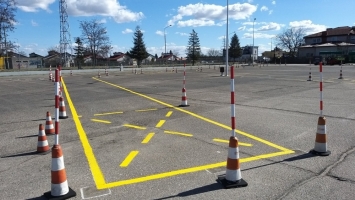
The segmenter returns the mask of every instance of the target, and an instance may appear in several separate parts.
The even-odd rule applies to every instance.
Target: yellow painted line
[[[104,120],[95,119],[91,119],[91,121],[96,122],[109,124],[112,122]]]
[[[196,172],[219,167],[224,167],[226,166],[226,162],[220,162],[218,163],[217,163],[205,165],[182,169],[173,171],[156,174],[146,176],[142,177],[125,180],[118,181],[105,184],[104,187],[98,188],[99,189],[105,189],[120,186],[137,183],[153,180],[160,179],[168,177]],[[255,161],[257,160],[269,158],[277,156],[285,155],[293,153],[293,151],[284,151],[280,152],[265,154],[240,159],[240,163]]]
[[[169,111],[166,115],[166,117],[170,117],[172,115],[173,111]]]
[[[167,120],[161,120],[157,123],[156,128],[160,128],[166,121]]]
[[[90,144],[86,134],[80,121],[76,110],[70,96],[65,83],[63,79],[62,78],[62,83],[63,89],[65,93],[68,104],[71,111],[72,116],[77,129],[78,135],[83,147],[84,153],[87,159],[90,169],[91,173],[92,173],[95,184],[97,188],[102,188],[106,187],[106,184],[104,176],[99,166],[92,148]]]
[[[136,110],[136,112],[141,112],[154,111],[159,109],[154,108],[156,109],[148,109],[140,110]]]
[[[229,143],[229,140],[218,139],[216,138],[214,139],[213,140],[213,141],[218,142],[225,143]],[[238,141],[238,145],[243,146],[249,146],[249,147],[253,146],[253,145],[249,143],[245,143],[241,142]]]
[[[124,112],[111,112],[107,113],[95,114],[93,115],[95,116],[101,116],[110,115],[117,114],[121,114]]]
[[[131,128],[133,128],[141,130],[145,130],[147,128],[145,127],[132,125],[128,124],[124,124],[123,126]]]
[[[224,128],[228,130],[232,130],[231,127],[218,122],[212,120],[194,113],[190,111],[188,111],[179,107],[176,107],[170,104],[161,101],[143,94],[136,92],[133,91],[123,87],[113,84],[103,80],[101,80],[95,77],[91,77],[94,79],[103,83],[105,83],[112,86],[128,92],[137,95],[155,102],[170,108],[172,108],[179,111],[192,116],[199,119],[215,125]],[[282,151],[291,151],[288,149],[283,147],[263,139],[252,135],[248,133],[238,130],[236,130],[237,133],[255,140],[265,144],[269,146],[273,147]]]
[[[155,133],[153,132],[149,133],[148,133],[144,140],[141,142],[144,144],[148,143],[152,137],[153,137]]]
[[[131,151],[129,154],[120,165],[120,167],[127,167],[139,152],[140,151]]]
[[[164,131],[164,133],[171,134],[179,135],[188,137],[192,137],[194,135],[191,134],[178,132],[170,131]]]

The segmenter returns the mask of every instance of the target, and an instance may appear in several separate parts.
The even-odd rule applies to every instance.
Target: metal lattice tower
[[[66,0],[59,0],[59,4],[60,22],[60,50],[61,60],[60,62],[61,66],[65,67],[69,67],[70,65],[71,64],[67,62],[69,62],[73,51],[71,45],[71,39],[69,28],[69,24],[67,20],[68,18],[67,11],[67,7]],[[70,55],[68,54],[69,52],[70,54]]]

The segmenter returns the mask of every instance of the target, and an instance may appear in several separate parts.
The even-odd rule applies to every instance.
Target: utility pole
[[[229,10],[229,1],[227,0],[227,11],[226,9],[227,16],[226,31],[226,56],[225,75],[228,76],[228,59],[229,61],[228,56],[229,53],[228,48],[228,36],[229,36],[228,34],[229,18],[228,14]]]

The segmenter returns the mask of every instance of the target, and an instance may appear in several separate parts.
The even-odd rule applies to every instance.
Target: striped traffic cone
[[[238,187],[245,187],[249,184],[248,183],[242,179],[240,167],[239,156],[238,140],[237,138],[232,136],[229,141],[229,149],[228,154],[226,174],[218,177],[218,179],[226,189]]]
[[[312,81],[312,75],[311,70],[310,68],[309,77],[307,81]]]
[[[98,78],[101,78],[100,71],[98,71]]]
[[[182,88],[182,101],[181,105],[178,106],[181,107],[185,107],[189,106],[187,103],[186,89],[184,88]]]
[[[73,74],[71,69],[70,74],[71,77]]]
[[[342,70],[342,66],[340,70],[340,75],[338,79],[343,79]]]
[[[59,107],[59,119],[67,119],[68,117],[66,113],[66,110],[64,101],[63,97],[60,97],[59,100],[59,104],[60,102]]]
[[[47,112],[46,117],[45,133],[45,134],[49,135],[51,134],[55,134],[55,132],[54,125],[53,125],[51,116],[49,112]]]
[[[67,199],[76,196],[76,192],[69,187],[66,175],[65,167],[64,163],[64,159],[61,147],[59,144],[53,146],[52,150],[51,179],[51,191],[44,193],[44,196],[48,198],[49,199]]]
[[[52,81],[53,77],[51,70],[49,73],[49,81]]]
[[[37,153],[45,153],[49,151],[50,150],[46,136],[43,124],[40,124],[39,127],[38,139],[37,148]]]
[[[331,152],[327,149],[327,145],[326,126],[326,118],[324,117],[319,117],[318,120],[317,130],[314,149],[309,152],[316,155],[325,156],[327,156],[331,154]]]

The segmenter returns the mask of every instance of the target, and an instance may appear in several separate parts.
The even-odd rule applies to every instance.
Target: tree
[[[235,32],[231,39],[230,45],[228,51],[229,57],[234,58],[234,62],[235,60],[235,59],[240,57],[242,54],[242,50],[240,46],[239,40],[237,34],[236,36]]]
[[[302,45],[304,42],[305,30],[302,28],[290,28],[288,29],[283,31],[283,32],[276,36],[277,45],[289,51],[289,55],[292,57],[295,57],[297,53],[298,49],[298,47]]]
[[[207,55],[211,57],[216,57],[221,56],[221,52],[217,50],[213,49],[209,49],[207,52]]]
[[[156,53],[154,57],[155,57],[155,61],[156,60],[158,59],[158,55]]]
[[[93,57],[93,61],[95,65],[96,64],[96,59],[100,49],[104,46],[109,45],[109,37],[107,36],[107,32],[105,27],[103,27],[103,23],[102,23],[97,20],[93,19],[90,21],[80,21],[80,27],[82,34],[82,40],[87,46],[89,50]]]
[[[134,44],[133,48],[129,51],[129,56],[137,60],[137,64],[139,68],[140,67],[142,60],[143,60],[148,57],[148,53],[147,53],[145,45],[143,39],[143,34],[138,25],[135,30],[134,36],[133,39]]]
[[[83,45],[83,43],[81,39],[79,38],[81,37],[77,37],[75,41],[76,45],[76,47],[74,47],[74,49],[77,61],[78,61],[78,67],[80,70],[80,63],[84,62],[83,61],[85,49]]]
[[[0,42],[5,45],[1,45],[6,48],[2,49],[1,48],[2,52],[3,53],[7,51],[7,44],[6,37],[8,36],[8,32],[12,32],[15,28],[16,21],[15,17],[15,13],[17,10],[16,4],[17,6],[17,4],[15,0],[0,0]]]
[[[190,36],[188,44],[186,51],[187,52],[187,56],[191,61],[192,59],[192,65],[194,65],[197,60],[198,62],[201,52],[199,39],[197,34],[193,29],[191,34],[190,32]]]

